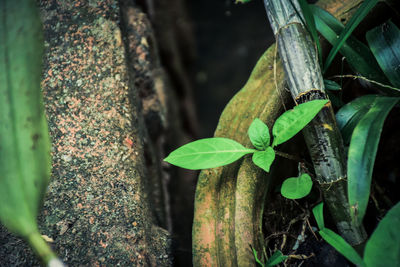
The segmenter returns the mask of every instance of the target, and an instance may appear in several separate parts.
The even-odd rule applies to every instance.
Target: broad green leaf
[[[285,198],[292,199],[299,199],[304,197],[308,195],[310,192],[312,188],[312,182],[311,177],[307,174],[302,174],[301,176],[297,177],[293,177],[286,179],[283,183],[281,187],[281,193]]]
[[[400,203],[397,203],[386,215],[380,222],[368,241],[365,248],[364,255],[364,261],[368,267],[375,267],[400,266],[400,233],[399,229],[400,223]]]
[[[248,134],[251,142],[252,142],[253,146],[259,150],[265,150],[270,144],[270,136],[268,126],[263,122],[259,119],[257,118],[255,119],[254,119],[250,126],[248,130]]]
[[[283,255],[281,251],[279,250],[277,250],[268,260],[265,265],[266,266],[271,267],[269,266],[274,266],[284,261],[289,257],[284,255]]]
[[[324,240],[333,247],[341,254],[350,261],[354,264],[360,266],[366,266],[364,262],[360,256],[352,246],[345,241],[342,237],[331,230],[327,228],[324,228],[319,231],[319,233]]]
[[[371,80],[386,84],[387,84],[387,80],[375,59],[372,53],[368,47],[354,37],[350,36],[344,43],[338,51],[345,57],[350,66],[354,71]],[[317,29],[327,41],[333,45],[337,43],[340,33],[344,30],[344,26],[336,18],[326,11],[312,4],[310,8],[314,16]],[[398,93],[394,90],[382,88],[381,89],[389,93]]]
[[[324,228],[325,228],[324,222],[323,211],[323,202],[321,202],[312,209],[313,214],[320,230]]]
[[[179,167],[194,170],[204,169],[217,167],[229,164],[242,157],[243,155],[255,152],[256,150],[243,147],[241,144],[231,139],[215,137],[216,138],[211,138],[201,139],[187,144],[171,152],[168,157],[163,160]]]
[[[312,120],[328,101],[329,100],[313,100],[296,106],[291,110],[287,111],[280,116],[276,121],[273,127],[272,132],[274,138],[272,146],[274,147],[290,139],[300,131]]]
[[[392,108],[399,100],[399,98],[383,97],[377,97],[369,110],[359,122],[355,128],[352,135],[348,155],[348,195],[352,218],[358,223],[361,223],[367,207],[370,191],[370,187],[374,162],[384,121],[389,112]]]
[[[258,151],[254,152],[252,159],[253,163],[264,170],[264,171],[268,172],[270,171],[270,167],[273,162],[275,158],[275,154],[274,150],[270,147],[269,147],[264,151]]]
[[[350,102],[345,105],[337,112],[336,117],[337,125],[341,132],[345,146],[350,143],[351,136],[355,127],[365,114],[368,112],[378,95],[365,95],[354,100]]]
[[[366,36],[369,46],[371,50],[378,62],[381,68],[394,87],[400,88],[400,31],[397,26],[390,21],[389,21],[367,32]]]
[[[365,17],[369,12],[378,2],[378,0],[365,0],[363,3],[357,10],[354,14],[341,32],[335,43],[334,43],[332,48],[326,59],[323,72],[326,72],[340,48],[341,48],[347,39],[351,34],[354,30]]]
[[[42,27],[35,0],[16,1],[12,0],[1,0],[0,5],[0,204],[0,221],[8,230],[22,237],[30,243],[36,253],[41,256],[42,261],[46,263],[55,256],[40,235],[37,226],[36,220],[50,178],[51,168],[50,142],[40,86],[41,79],[43,50]]]
[[[337,83],[335,81],[324,79],[324,81],[325,89],[335,91],[339,91],[341,90],[341,86]]]
[[[11,231],[25,237],[31,232],[36,231],[36,219],[50,176],[51,161],[50,154],[50,142],[44,110],[40,85],[43,48],[42,27],[35,1],[13,1],[0,1],[0,122],[0,218],[3,224]]]

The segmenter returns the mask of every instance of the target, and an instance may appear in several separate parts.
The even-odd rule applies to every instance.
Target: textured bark
[[[189,75],[189,70],[193,62],[195,55],[195,47],[194,38],[191,27],[190,19],[186,10],[185,1],[181,0],[167,1],[169,0],[146,0],[145,6],[155,30],[155,33],[160,44],[159,49],[162,61],[171,77],[171,81],[176,89],[178,96],[182,104],[182,118],[189,131],[195,136],[198,132],[198,127],[195,109],[192,103],[192,86]]]
[[[321,185],[326,203],[341,235],[352,245],[358,245],[366,240],[366,232],[362,226],[358,226],[352,222],[347,198],[346,179],[346,158],[342,141],[330,101],[302,131],[313,163],[316,179]],[[328,99],[325,92],[323,79],[313,42],[294,7],[287,1],[264,0],[265,5],[270,22],[277,40],[279,52],[285,71],[285,78],[293,98],[298,104],[317,99]],[[297,1],[292,2],[300,13],[300,7]]]
[[[195,210],[195,215],[193,227],[193,266],[251,266],[253,262],[252,253],[249,244],[257,248],[261,247],[259,242],[261,226],[263,197],[268,190],[274,171],[268,174],[253,165],[250,158],[245,157],[245,159],[223,167],[201,171],[196,191]],[[260,59],[245,86],[229,103],[221,116],[215,135],[233,139],[249,147],[251,143],[247,136],[247,130],[254,118],[259,118],[267,123],[270,128],[276,118],[282,110],[282,103],[279,92],[275,90],[273,73],[274,47],[271,47]],[[286,97],[283,89],[283,72],[278,65],[278,74],[279,88]]]
[[[268,203],[268,194],[274,182],[283,178],[287,178],[287,174],[293,166],[288,162],[277,158],[272,167],[271,172],[267,174],[255,166],[247,156],[244,159],[220,168],[205,170],[200,173],[199,179],[196,191],[195,212],[193,227],[193,266],[256,266],[250,246],[257,249],[258,255],[262,255],[263,239],[261,224],[264,203]],[[275,45],[272,45],[260,59],[243,89],[230,101],[221,116],[215,135],[231,138],[247,146],[252,146],[247,136],[247,130],[253,119],[258,117],[271,127],[274,121],[283,109],[282,98],[285,102],[289,98],[289,94],[284,88],[284,78],[283,69],[278,60],[276,77],[277,89],[281,92],[281,97],[275,87],[273,69],[274,62]],[[319,4],[330,8],[334,15],[345,20],[352,14],[348,11],[358,3],[357,1],[349,1],[337,3],[337,1],[319,1]]]
[[[173,129],[164,141],[167,150],[171,151],[195,139],[198,133],[198,126],[192,94],[193,89],[189,74],[195,58],[195,41],[189,16],[184,0],[147,0],[142,3],[153,26],[157,42],[157,49],[160,55],[160,62],[165,68],[169,78],[168,83],[175,89],[173,92],[169,91],[169,96],[177,100],[167,102],[169,110],[167,120],[170,125],[169,129]],[[164,169],[169,172],[169,195],[171,219],[170,228],[176,240],[174,247],[174,263],[179,266],[189,266],[192,260],[191,249],[191,229],[193,220],[194,194],[198,173],[180,168],[167,164]]]
[[[166,182],[167,174],[161,164],[166,142],[180,142],[186,138],[177,109],[178,104],[169,75],[162,66],[152,27],[146,14],[130,1],[43,1],[39,2],[45,35],[45,53],[42,85],[53,149],[53,174],[39,222],[41,233],[47,236],[58,255],[69,266],[172,266],[171,235],[166,229],[171,229],[171,224]],[[37,266],[38,262],[25,244],[2,228],[0,232],[0,266]]]

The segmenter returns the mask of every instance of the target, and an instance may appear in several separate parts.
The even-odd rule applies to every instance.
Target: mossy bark
[[[171,233],[164,228],[170,228],[164,194],[166,190],[164,182],[165,173],[161,165],[165,140],[170,140],[166,133],[176,133],[180,129],[171,129],[182,125],[168,124],[168,118],[177,116],[177,111],[170,110],[168,106],[178,106],[168,75],[161,65],[152,27],[146,15],[133,1],[57,1],[37,1],[41,11],[45,40],[45,51],[42,86],[52,144],[53,173],[39,220],[39,228],[61,259],[69,266],[172,266]],[[39,266],[38,262],[29,249],[21,240],[10,235],[5,229],[0,228],[0,266]]]
[[[244,159],[224,167],[202,171],[199,177],[196,193],[195,208],[195,215],[193,227],[193,260],[194,266],[246,266],[252,263],[252,254],[249,245],[259,248],[258,236],[262,214],[259,208],[271,179],[270,175],[254,167],[250,158],[246,157]],[[247,136],[247,131],[253,119],[259,118],[267,123],[271,127],[275,119],[282,110],[281,93],[284,101],[288,96],[283,90],[283,71],[278,63],[277,79],[280,92],[275,89],[273,70],[274,60],[274,45],[263,54],[243,89],[229,102],[222,115],[214,136],[228,137],[250,147],[251,143]]]
[[[261,226],[264,200],[268,198],[268,194],[274,181],[285,175],[283,172],[291,170],[289,165],[281,165],[278,157],[269,174],[254,166],[249,157],[245,157],[244,159],[224,167],[201,171],[197,186],[195,204],[195,213],[193,227],[193,266],[256,266],[250,245],[258,251],[258,255],[262,255],[263,237]],[[283,110],[282,102],[286,102],[289,98],[289,93],[284,88],[284,76],[282,66],[278,60],[276,67],[276,77],[274,77],[274,67],[275,45],[272,45],[260,59],[243,89],[230,101],[221,116],[219,123],[215,132],[215,136],[226,137],[233,139],[245,145],[252,146],[247,136],[247,129],[254,118],[260,118],[270,127]],[[352,8],[360,1],[348,1],[337,3],[337,1],[319,1],[319,4],[329,8],[337,17],[347,19],[351,14]]]

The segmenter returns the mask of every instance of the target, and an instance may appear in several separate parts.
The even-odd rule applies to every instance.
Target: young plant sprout
[[[304,128],[328,102],[328,100],[314,100],[296,106],[291,110],[286,111],[278,118],[273,126],[272,131],[273,139],[271,144],[270,132],[267,125],[257,118],[253,120],[248,130],[248,134],[251,142],[255,148],[247,148],[232,139],[218,137],[202,139],[189,143],[171,152],[165,161],[177,166],[188,169],[195,170],[219,167],[232,163],[247,154],[252,154],[252,161],[256,165],[268,173],[275,158],[275,147],[289,140]],[[310,192],[312,185],[311,177],[307,174],[303,174],[298,178],[289,178],[284,182],[281,190],[284,196],[293,199],[304,197]]]

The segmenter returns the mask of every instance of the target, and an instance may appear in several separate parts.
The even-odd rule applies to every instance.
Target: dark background
[[[191,72],[193,76],[195,102],[197,107],[197,113],[200,125],[199,137],[212,137],[220,115],[227,103],[244,85],[258,59],[273,42],[273,37],[262,1],[254,1],[244,4],[235,4],[233,0],[198,0],[186,2],[192,19],[196,42],[197,53],[195,63]]]
[[[194,103],[197,114],[198,126],[194,139],[212,137],[216,128],[220,116],[224,108],[232,97],[244,86],[252,70],[259,58],[274,41],[273,37],[262,1],[254,0],[246,4],[235,4],[233,0],[187,0],[185,2],[189,15],[190,26],[194,34],[195,55],[188,67],[188,72],[190,76],[190,81],[193,86]],[[190,183],[179,191],[183,185],[171,180],[170,187],[172,198],[172,208],[181,207],[178,211],[174,211],[173,222],[175,226],[173,233],[176,242],[174,251],[175,261],[175,266],[192,266],[191,243],[191,225],[193,218],[193,208],[195,185]],[[193,177],[197,180],[197,172],[183,170],[179,172],[186,172],[187,177]],[[181,198],[179,194],[183,194],[187,197]],[[182,199],[186,203],[182,205]]]

